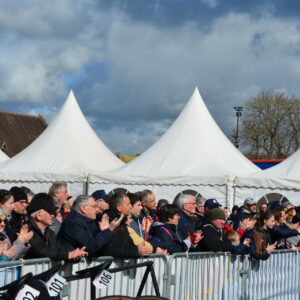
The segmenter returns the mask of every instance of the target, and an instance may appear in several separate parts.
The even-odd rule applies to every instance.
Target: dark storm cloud
[[[285,1],[287,0],[264,0],[266,1],[256,0],[243,1],[237,0],[168,0],[170,1],[160,0],[153,1],[145,0],[122,0],[116,1],[108,0],[98,1],[99,8],[106,10],[111,10],[116,9],[124,12],[135,21],[142,22],[149,22],[155,26],[174,27],[180,26],[187,21],[193,21],[199,24],[202,30],[207,29],[216,18],[231,13],[247,13],[253,18],[260,18],[267,14],[282,17],[292,17],[299,18],[300,2],[297,0]]]
[[[235,124],[233,106],[242,104],[262,90],[275,89],[296,96],[300,95],[298,80],[300,73],[300,26],[297,16],[300,4],[296,1],[246,1],[204,0],[200,1],[134,0],[111,1],[79,0],[54,0],[50,2],[37,0],[11,1],[1,1],[0,20],[0,109],[45,115],[49,122],[62,105],[70,89],[74,91],[81,108],[95,130],[111,150],[131,153],[143,152],[159,138],[176,118],[197,85],[209,110],[223,131],[229,135]]]

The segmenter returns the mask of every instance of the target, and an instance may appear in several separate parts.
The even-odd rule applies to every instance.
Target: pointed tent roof
[[[215,122],[204,103],[197,88],[183,110],[172,125],[158,141],[143,154],[128,164],[110,172],[106,172],[90,178],[91,181],[98,182],[100,178],[119,183],[169,184],[224,184],[224,176],[229,175],[242,175],[257,171],[259,169],[239,152],[226,137]]]
[[[110,170],[119,167],[123,164],[103,143],[98,137],[92,129],[81,111],[72,90],[63,106],[51,124],[36,140],[21,152],[9,160],[0,165],[1,178],[9,180],[50,180],[51,177],[57,180],[78,180],[85,173]]]
[[[241,176],[236,179],[236,185],[240,186],[253,187],[273,188],[286,189],[300,189],[300,149],[299,149],[286,159],[277,165],[257,173],[254,173],[247,176]]]
[[[0,163],[5,161],[9,159],[9,158],[4,152],[0,150]]]

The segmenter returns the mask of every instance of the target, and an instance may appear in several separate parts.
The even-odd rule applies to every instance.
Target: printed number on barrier
[[[94,279],[93,283],[96,288],[101,289],[106,289],[110,284],[112,279],[112,275],[109,271],[105,270],[104,270]]]
[[[48,292],[51,297],[54,297],[58,295],[63,288],[64,284],[66,283],[66,279],[62,277],[57,273],[55,275],[50,278],[50,279],[46,284]]]
[[[40,294],[41,293],[37,290],[27,285],[24,285],[23,289],[21,289],[15,299],[18,300],[33,300],[37,299],[37,298]]]

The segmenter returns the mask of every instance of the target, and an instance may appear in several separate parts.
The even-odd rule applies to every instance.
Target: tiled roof
[[[35,116],[16,113],[3,111],[0,111],[0,148],[10,157],[14,156],[25,148],[31,143],[46,129],[48,125],[46,121],[42,115]]]

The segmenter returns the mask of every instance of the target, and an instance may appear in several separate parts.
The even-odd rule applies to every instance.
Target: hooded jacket
[[[150,240],[150,244],[153,239],[155,240],[156,238],[156,244],[159,244],[160,247],[167,250],[170,254],[188,251],[191,245],[190,243],[186,242],[184,242],[177,229],[177,227],[175,224],[167,223],[159,223],[156,225],[154,224],[151,228],[150,232],[149,233],[152,238]]]

